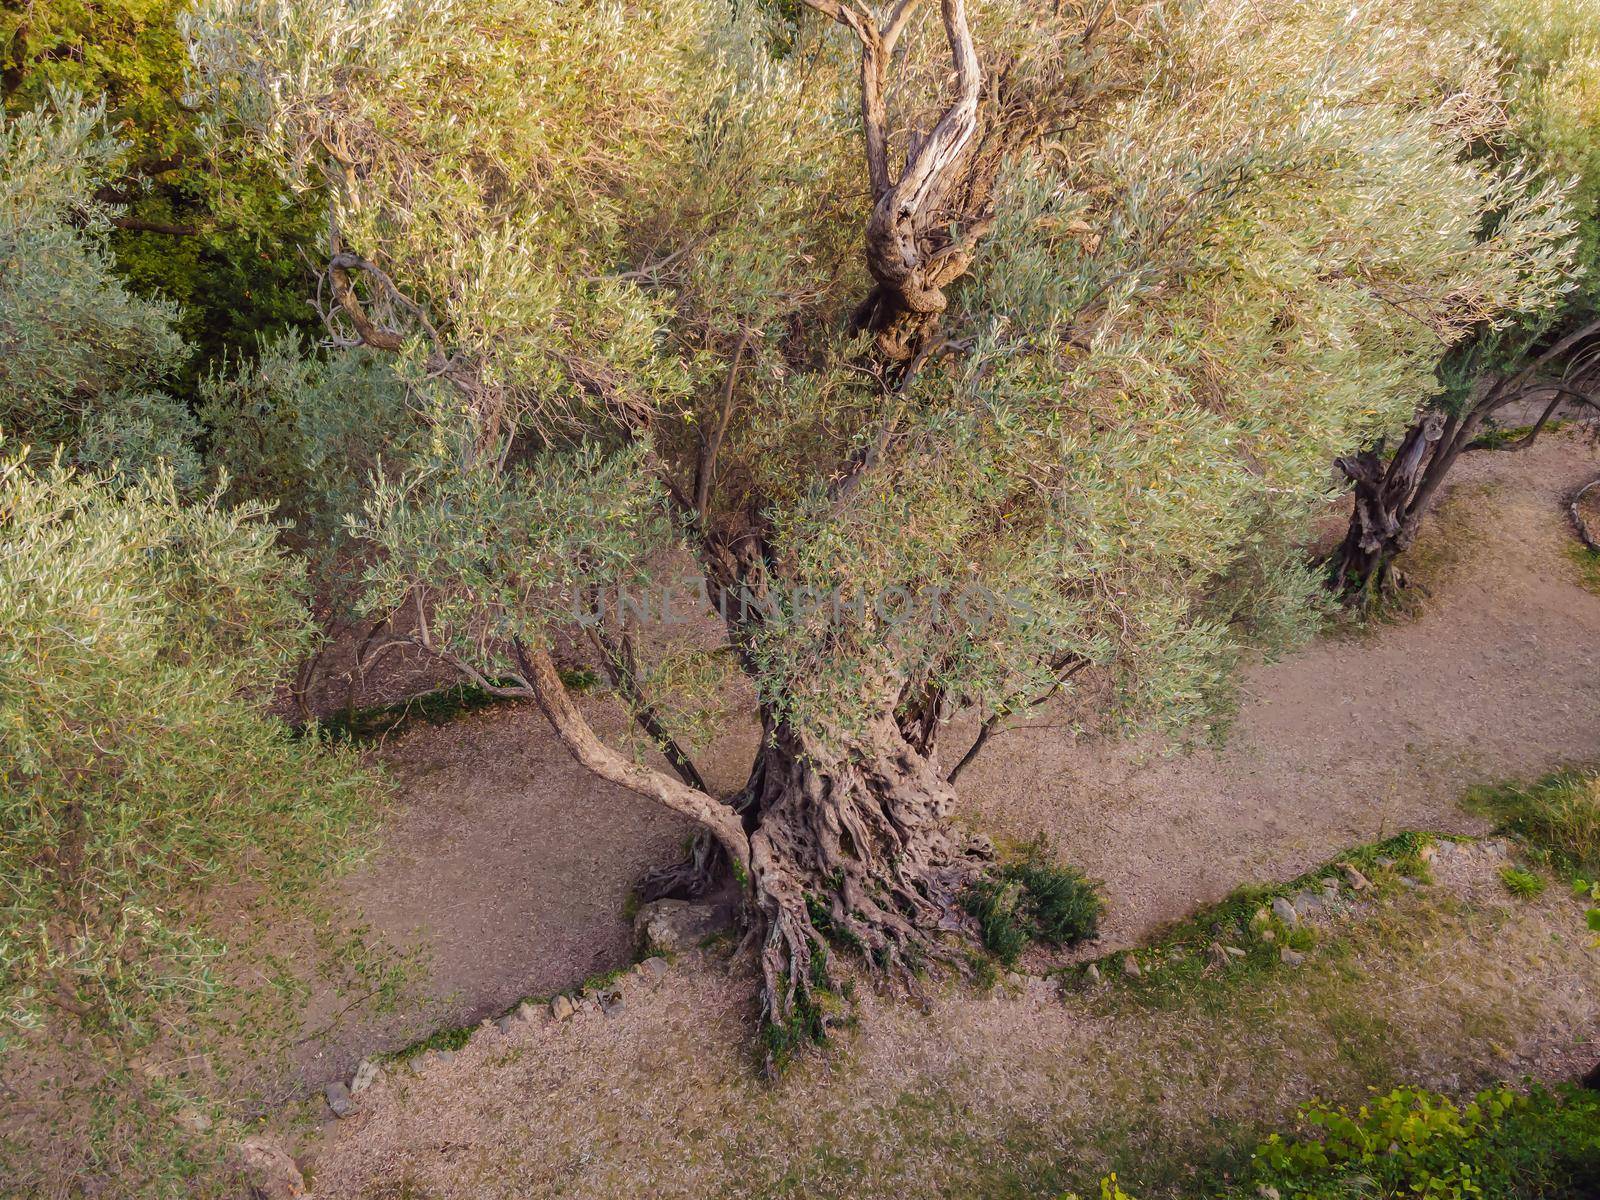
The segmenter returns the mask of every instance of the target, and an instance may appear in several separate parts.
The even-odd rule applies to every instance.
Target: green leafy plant
[[[1435,1092],[1401,1087],[1354,1110],[1312,1104],[1301,1111],[1300,1120],[1310,1132],[1302,1138],[1274,1134],[1257,1148],[1249,1182],[1229,1196],[1257,1196],[1265,1186],[1275,1188],[1283,1200],[1330,1200],[1355,1195],[1436,1197],[1443,1200],[1580,1200],[1600,1186],[1600,1095],[1570,1087],[1521,1093],[1505,1087],[1487,1089],[1462,1106]]]
[[[1502,884],[1511,895],[1521,899],[1531,899],[1543,894],[1546,888],[1546,880],[1541,876],[1525,869],[1507,865],[1499,871]]]

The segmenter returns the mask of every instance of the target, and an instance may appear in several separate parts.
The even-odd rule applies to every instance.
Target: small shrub
[[[1531,899],[1543,894],[1547,883],[1541,876],[1520,868],[1508,866],[1501,870],[1500,877],[1503,885],[1510,894],[1520,899]]]
[[[1016,884],[997,877],[989,877],[981,880],[969,887],[963,898],[963,907],[977,922],[981,941],[988,951],[1007,965],[1013,964],[1029,942],[1029,935],[1017,910],[1021,890]]]
[[[1045,859],[1042,849],[1031,853],[1024,861],[1005,868],[1004,874],[1019,884],[1022,890],[1023,908],[1032,925],[1033,936],[1052,945],[1073,944],[1094,938],[1104,906],[1103,899],[1082,873],[1073,868],[1060,866]]]
[[[1402,1087],[1354,1110],[1311,1105],[1301,1111],[1300,1120],[1314,1132],[1303,1139],[1273,1134],[1255,1151],[1252,1176],[1231,1196],[1257,1196],[1270,1188],[1288,1200],[1332,1200],[1336,1197],[1418,1195],[1456,1200],[1479,1197],[1501,1200],[1580,1200],[1600,1193],[1600,1095],[1567,1086],[1553,1091],[1537,1087],[1525,1095],[1503,1087],[1486,1090],[1462,1107],[1443,1095]]]
[[[1079,870],[1054,863],[1043,840],[1027,845],[1020,860],[1005,865],[970,887],[963,900],[964,909],[977,921],[984,946],[1007,965],[1013,963],[1031,939],[1058,946],[1077,943],[1094,938],[1105,903],[1093,885]]]

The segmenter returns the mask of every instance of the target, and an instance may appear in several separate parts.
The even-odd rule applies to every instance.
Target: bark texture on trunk
[[[1392,458],[1385,461],[1382,442],[1376,448],[1336,460],[1336,465],[1353,484],[1354,504],[1347,534],[1334,558],[1332,587],[1345,598],[1365,604],[1399,583],[1394,561],[1410,547],[1421,519],[1419,501],[1427,467],[1431,464],[1444,431],[1440,414],[1430,413],[1409,428]]]
[[[742,803],[750,836],[751,887],[765,930],[762,958],[767,1016],[774,1026],[786,1027],[808,1006],[813,988],[826,982],[817,954],[827,940],[858,948],[878,969],[906,973],[924,959],[951,957],[940,947],[940,934],[967,929],[960,896],[982,868],[981,850],[956,834],[948,819],[955,797],[933,758],[908,741],[894,715],[885,712],[851,737],[825,741],[813,734],[780,724],[764,741]]]

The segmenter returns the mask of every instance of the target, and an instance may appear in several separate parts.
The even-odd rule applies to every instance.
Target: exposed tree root
[[[761,954],[764,1017],[774,1029],[789,1029],[812,1020],[819,990],[827,988],[826,945],[854,948],[874,968],[907,985],[923,962],[960,962],[943,935],[972,929],[959,901],[985,865],[984,843],[959,840],[947,821],[954,795],[932,762],[909,745],[891,716],[875,719],[846,755],[826,748],[819,739],[781,727],[766,741],[746,794],[751,851],[752,895],[765,934]]]

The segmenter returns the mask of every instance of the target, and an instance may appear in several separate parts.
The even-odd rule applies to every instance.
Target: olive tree
[[[1411,547],[1456,462],[1517,405],[1533,400],[1543,404],[1531,426],[1506,448],[1522,449],[1532,444],[1561,406],[1600,410],[1600,171],[1600,7],[1591,0],[1498,1],[1466,10],[1466,24],[1499,49],[1506,67],[1508,121],[1476,151],[1487,157],[1533,156],[1547,176],[1568,182],[1568,208],[1577,228],[1569,284],[1558,301],[1488,319],[1445,355],[1434,387],[1405,431],[1336,461],[1353,486],[1353,509],[1346,537],[1331,560],[1330,583],[1346,600],[1366,604],[1404,582],[1395,562]],[[1485,238],[1496,237],[1498,212],[1485,223]]]
[[[196,421],[164,388],[188,351],[176,329],[177,309],[164,301],[137,296],[119,278],[105,241],[115,209],[96,195],[124,149],[107,131],[103,106],[60,91],[46,105],[0,121],[0,331],[0,433],[29,439],[40,449],[66,444],[77,461],[103,468],[118,460],[146,465],[160,457],[170,464],[180,485],[193,488],[200,476]]]
[[[1569,231],[1562,189],[1525,164],[1486,164],[1467,152],[1506,120],[1495,59],[1406,0],[1073,4],[810,0],[790,19],[756,6],[661,0],[574,6],[542,0],[209,0],[189,27],[199,86],[216,112],[257,137],[295,187],[328,189],[330,229],[322,293],[335,342],[390,353],[429,419],[430,444],[401,479],[380,483],[355,527],[376,552],[367,598],[374,610],[410,612],[403,636],[497,693],[536,701],[572,754],[599,775],[694,820],[748,892],[773,1025],[814,1024],[829,940],[889,972],[957,954],[964,892],[986,871],[986,844],[959,831],[941,742],[959,712],[993,717],[1090,678],[1110,715],[1182,722],[1211,710],[1242,648],[1303,630],[1320,588],[1300,549],[1310,516],[1329,499],[1331,458],[1404,423],[1444,349],[1476,324],[1545,303],[1562,288]],[[730,796],[601,741],[563,684],[552,653],[575,628],[591,629],[642,724],[666,710],[645,671],[609,597],[658,586],[677,546],[690,550],[727,640],[717,655],[751,678],[763,733],[745,785]]]

